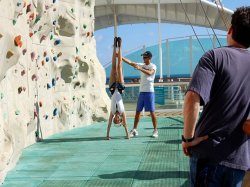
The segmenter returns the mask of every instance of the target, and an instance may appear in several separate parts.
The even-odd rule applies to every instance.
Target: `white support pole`
[[[159,53],[160,69],[160,77],[159,82],[163,82],[162,67],[162,52],[161,37],[161,29],[160,27],[161,23],[161,19],[160,4],[160,0],[158,0],[158,9],[157,7],[158,15],[158,35],[159,49]]]
[[[170,57],[169,53],[170,55],[169,50],[169,41],[167,38],[166,43],[166,58],[167,72],[167,78],[170,78]]]
[[[114,22],[114,37],[117,37],[117,18],[116,13],[114,1],[116,0],[113,0],[113,8]]]

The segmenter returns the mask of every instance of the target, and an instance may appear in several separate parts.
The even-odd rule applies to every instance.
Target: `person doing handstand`
[[[106,139],[110,141],[110,137],[109,135],[112,122],[113,121],[115,125],[120,126],[118,125],[123,125],[125,129],[127,139],[129,139],[128,129],[126,120],[126,116],[123,102],[121,94],[123,93],[125,88],[122,67],[122,59],[121,42],[121,38],[119,37],[115,37],[114,39],[114,43],[112,61],[112,67],[110,75],[109,86],[109,90],[111,93],[111,109],[109,118],[108,123],[107,131],[107,135]],[[116,56],[118,59],[117,69],[116,67]],[[118,47],[118,54],[116,54],[116,47]]]

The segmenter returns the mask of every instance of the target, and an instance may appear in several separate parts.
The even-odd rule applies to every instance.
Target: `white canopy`
[[[228,9],[224,7],[217,6],[215,3],[205,0],[160,0],[161,12],[161,23],[172,23],[189,24],[188,18],[192,25],[206,27],[210,27],[211,23],[212,29],[227,30],[226,25],[229,26],[231,18],[233,11]],[[131,24],[140,23],[157,23],[157,8],[158,0],[95,0],[95,30],[103,29],[104,28],[114,26],[114,9],[117,17],[117,25]],[[187,18],[185,14],[185,10],[187,14]],[[203,8],[206,12],[204,14]],[[182,1],[183,5],[182,7],[181,1]],[[208,18],[207,20],[206,15]]]

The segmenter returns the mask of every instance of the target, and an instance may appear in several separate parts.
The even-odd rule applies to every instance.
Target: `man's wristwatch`
[[[192,142],[194,139],[194,137],[186,139],[187,138],[184,138],[183,134],[182,137],[182,142]]]

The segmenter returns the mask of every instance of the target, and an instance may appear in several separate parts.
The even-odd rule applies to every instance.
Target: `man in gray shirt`
[[[232,16],[231,25],[228,31],[227,36],[228,46],[211,50],[205,53],[200,60],[195,70],[187,92],[185,97],[184,108],[184,128],[182,138],[182,145],[184,154],[190,156],[190,170],[192,186],[240,186],[246,171],[250,169],[250,137],[244,132],[242,127],[250,111],[250,52],[246,49],[250,47],[250,7],[241,7],[236,10]],[[203,112],[198,120],[200,105],[203,105]]]

